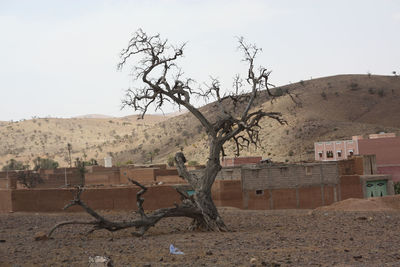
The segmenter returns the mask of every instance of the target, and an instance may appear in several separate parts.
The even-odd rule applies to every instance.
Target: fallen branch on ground
[[[163,218],[172,217],[188,217],[197,220],[201,220],[203,216],[201,211],[187,194],[177,189],[178,193],[184,198],[181,204],[176,204],[175,207],[158,209],[151,213],[147,214],[144,211],[143,204],[144,200],[141,196],[148,190],[145,186],[136,181],[129,179],[130,182],[140,187],[141,189],[136,195],[136,199],[138,208],[138,212],[140,215],[140,219],[136,219],[131,221],[113,222],[103,217],[87,205],[81,199],[81,195],[85,189],[81,187],[77,187],[77,191],[74,199],[64,207],[64,210],[76,205],[80,206],[95,219],[92,221],[67,221],[56,224],[49,232],[46,236],[50,237],[56,229],[66,225],[76,224],[93,225],[93,228],[88,232],[91,233],[97,230],[104,229],[112,232],[133,227],[137,229],[133,234],[133,235],[138,237],[143,236],[145,232]]]

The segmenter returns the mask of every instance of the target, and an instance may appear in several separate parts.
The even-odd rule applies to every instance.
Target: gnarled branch
[[[112,232],[124,229],[135,227],[138,230],[132,234],[138,236],[142,236],[148,229],[156,224],[161,219],[169,217],[187,217],[200,220],[202,217],[202,213],[190,199],[186,199],[180,204],[170,208],[163,208],[146,215],[144,212],[143,205],[144,200],[142,196],[147,190],[147,188],[136,181],[128,179],[134,184],[142,188],[137,194],[137,198],[138,212],[142,215],[140,219],[130,221],[114,222],[107,219],[102,216],[85,204],[80,198],[83,191],[82,187],[77,187],[77,191],[74,199],[63,208],[67,209],[72,206],[77,205],[81,207],[96,220],[91,221],[67,221],[56,224],[49,232],[46,236],[50,237],[56,229],[66,225],[76,224],[93,225],[91,232],[102,229]]]

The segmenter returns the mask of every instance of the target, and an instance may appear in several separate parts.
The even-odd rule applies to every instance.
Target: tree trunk
[[[194,219],[192,227],[199,229],[210,231],[227,231],[227,228],[218,211],[212,199],[211,189],[217,175],[221,168],[219,158],[221,147],[218,142],[210,142],[210,152],[204,173],[200,178],[188,172],[184,164],[186,160],[182,152],[178,152],[175,157],[175,159],[179,175],[189,182],[189,183],[193,188],[195,192],[194,197],[193,195],[194,202],[198,209],[201,210],[202,216],[203,217]]]

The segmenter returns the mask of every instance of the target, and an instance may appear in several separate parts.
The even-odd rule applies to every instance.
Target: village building
[[[395,194],[391,175],[378,174],[375,154],[367,156],[353,156],[347,160],[337,161],[287,164],[281,163],[254,163],[223,167],[217,176],[212,188],[212,196],[216,206],[228,206],[243,209],[308,209],[331,204],[335,202],[349,198],[362,198],[386,196]],[[144,207],[149,210],[170,206],[175,202],[180,202],[180,196],[175,189],[179,188],[189,194],[193,192],[187,182],[180,178],[176,169],[163,165],[139,166],[131,165],[120,167],[113,167],[91,166],[86,168],[84,183],[86,188],[82,199],[95,209],[116,210],[136,210],[136,194],[140,188],[131,184],[128,177],[148,186],[149,190],[145,197]],[[73,186],[81,183],[81,176],[77,168],[62,168],[51,170],[39,170],[44,179],[43,183],[32,189],[28,189],[16,182],[17,172],[0,172],[0,212],[14,211],[52,212],[59,211],[72,199],[75,190]],[[204,174],[204,169],[190,170],[193,175],[200,176]],[[78,207],[70,211],[79,211]]]
[[[315,161],[336,161],[346,159],[354,155],[376,155],[376,164],[378,173],[392,175],[393,181],[396,182],[400,182],[400,137],[398,137],[393,133],[381,133],[377,134],[370,134],[367,139],[362,136],[353,136],[352,140],[342,140],[322,142],[317,142],[314,144],[315,152]]]

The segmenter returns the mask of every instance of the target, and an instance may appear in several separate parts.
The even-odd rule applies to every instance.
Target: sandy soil
[[[400,266],[400,238],[398,231],[400,224],[400,211],[376,211],[352,212],[346,211],[302,210],[252,211],[222,208],[221,214],[232,231],[223,233],[192,232],[185,230],[190,221],[183,218],[166,219],[153,228],[143,238],[136,238],[131,235],[131,230],[125,230],[111,234],[105,231],[99,231],[87,236],[83,232],[88,229],[81,226],[68,226],[56,231],[52,239],[44,241],[34,241],[35,233],[48,230],[56,223],[64,220],[89,218],[85,213],[69,214],[43,214],[21,213],[0,214],[0,266],[88,266],[88,257],[99,255],[111,257],[115,266]],[[125,219],[133,216],[127,213],[109,213],[105,216],[116,219]],[[186,255],[169,255],[170,243],[183,251]]]

